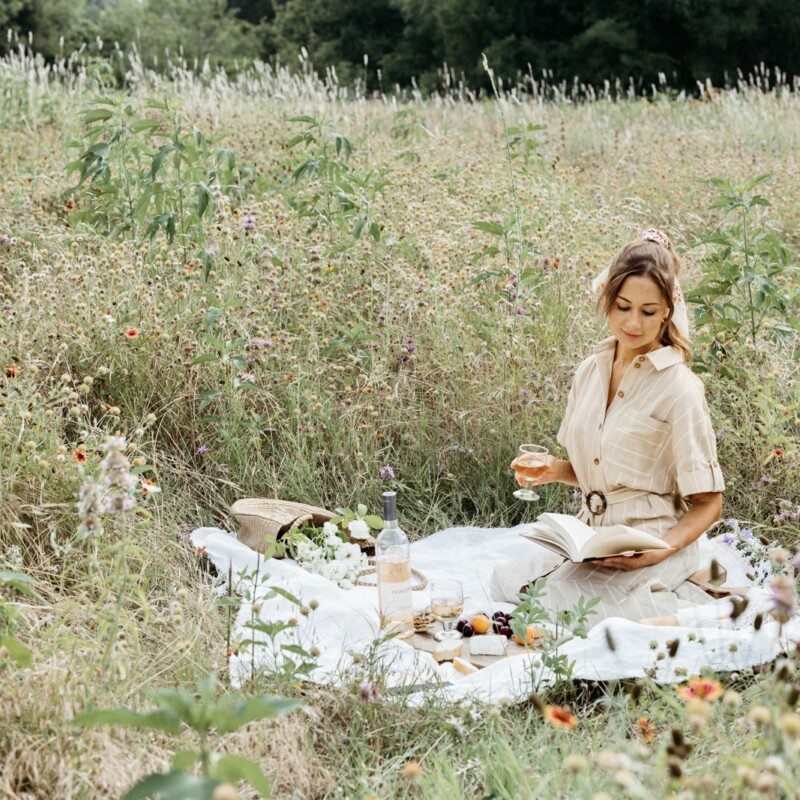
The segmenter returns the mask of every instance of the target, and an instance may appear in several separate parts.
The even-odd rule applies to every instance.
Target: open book
[[[627,555],[661,549],[669,549],[670,545],[658,537],[624,525],[591,527],[575,517],[570,515],[554,513],[544,513],[539,516],[530,529],[524,532],[523,536],[566,557],[575,563],[615,555]]]

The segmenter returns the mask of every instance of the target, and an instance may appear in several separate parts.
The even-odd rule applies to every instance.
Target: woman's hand
[[[594,560],[591,564],[619,570],[626,571],[631,571],[663,562],[667,558],[679,551],[676,547],[670,547],[672,548],[649,551],[629,556],[613,556]]]
[[[551,455],[541,456],[532,454],[519,456],[513,460],[510,466],[515,472],[515,478],[518,484],[522,487],[541,485],[558,481],[570,483],[576,480],[570,462],[556,458]]]

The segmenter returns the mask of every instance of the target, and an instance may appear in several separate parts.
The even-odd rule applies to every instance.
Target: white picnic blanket
[[[224,580],[232,564],[234,591],[245,599],[235,616],[234,640],[259,639],[264,645],[242,647],[229,661],[232,683],[239,685],[257,669],[278,669],[288,656],[297,663],[304,659],[292,647],[315,653],[315,665],[305,678],[312,681],[333,684],[378,677],[384,685],[414,688],[410,701],[428,702],[432,691],[449,700],[472,699],[492,703],[520,701],[552,681],[554,676],[542,663],[539,652],[505,658],[467,677],[399,639],[384,640],[380,634],[375,587],[343,589],[323,577],[308,573],[292,560],[268,560],[235,539],[233,535],[217,528],[199,528],[190,535],[195,546],[203,548]],[[585,639],[575,638],[558,650],[574,663],[572,678],[603,681],[649,675],[661,683],[678,682],[705,669],[732,672],[772,661],[800,637],[800,622],[795,618],[781,626],[766,613],[759,631],[754,629],[753,618],[771,607],[770,591],[746,576],[753,566],[719,536],[700,540],[704,564],[716,559],[727,571],[727,586],[751,586],[748,610],[734,621],[730,620],[731,600],[724,599],[679,611],[680,627],[649,626],[614,617],[593,627]],[[465,617],[481,611],[511,610],[512,606],[494,601],[488,592],[493,567],[514,558],[532,555],[537,545],[519,535],[524,526],[508,529],[450,528],[411,544],[412,565],[428,578],[455,577],[464,583]],[[279,632],[255,632],[247,626],[254,621],[267,624],[294,618],[298,624]],[[415,609],[423,609],[429,602],[429,590],[413,592]],[[303,615],[293,600],[272,590],[287,592],[307,607],[314,601],[315,610]],[[667,642],[679,640],[677,652],[671,657]],[[260,585],[255,586],[255,572],[259,573]]]

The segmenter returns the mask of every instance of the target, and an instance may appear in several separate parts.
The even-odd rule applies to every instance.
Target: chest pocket
[[[618,483],[636,488],[646,488],[652,490],[664,489],[669,479],[668,475],[659,476],[654,474],[654,467],[670,435],[672,425],[653,418],[643,413],[626,409],[617,415],[605,428],[602,441],[602,449],[606,470],[606,476],[610,483]]]

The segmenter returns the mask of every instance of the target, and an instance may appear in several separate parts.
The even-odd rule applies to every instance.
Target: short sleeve
[[[675,407],[675,411],[672,421],[672,445],[677,487],[681,495],[685,497],[700,493],[713,492],[722,492],[725,487],[723,476],[717,460],[716,440],[701,381],[694,375]]]

